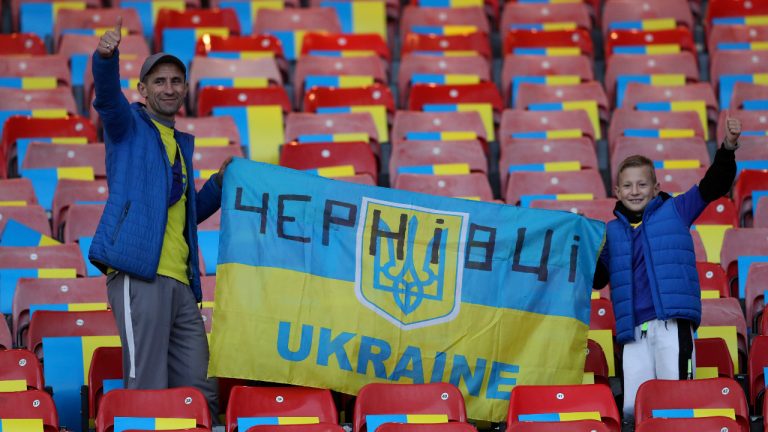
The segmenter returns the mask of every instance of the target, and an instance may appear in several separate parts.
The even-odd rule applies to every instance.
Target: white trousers
[[[637,391],[641,384],[652,379],[667,379],[671,380],[692,379],[695,372],[695,359],[693,351],[693,334],[688,321],[682,321],[684,328],[679,329],[677,319],[668,321],[654,320],[647,323],[647,330],[643,331],[642,326],[635,326],[635,341],[624,344],[623,349],[624,402],[623,407],[624,421],[634,419],[634,408]]]

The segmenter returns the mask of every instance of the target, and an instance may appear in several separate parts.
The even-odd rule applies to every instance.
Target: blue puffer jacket
[[[679,214],[673,199],[664,199],[659,195],[649,203],[644,212],[642,220],[644,231],[642,238],[649,285],[658,320],[685,319],[698,326],[701,319],[701,306],[699,282],[695,262],[695,255],[693,241],[689,231],[689,226]],[[625,216],[618,211],[615,211],[617,218],[607,224],[608,267],[610,271],[611,294],[616,318],[617,341],[622,344],[634,340],[633,282],[632,232],[633,229]]]
[[[140,104],[129,104],[121,92],[119,72],[119,54],[117,50],[111,58],[105,59],[95,52],[92,61],[96,97],[94,105],[104,125],[104,138],[106,146],[106,166],[109,195],[89,252],[89,260],[104,273],[110,267],[140,279],[150,281],[155,280],[166,226],[172,173],[167,153],[156,128]],[[198,258],[197,225],[211,215],[220,207],[221,189],[211,178],[197,194],[191,181],[186,191],[187,200],[185,237],[189,248],[188,272],[191,288],[199,302],[202,298]],[[194,138],[190,135],[175,130],[175,136],[189,174],[193,172],[192,161]]]

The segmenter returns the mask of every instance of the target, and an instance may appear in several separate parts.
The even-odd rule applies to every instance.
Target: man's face
[[[659,184],[653,181],[651,173],[651,168],[647,166],[640,166],[638,167],[628,167],[623,170],[619,176],[619,180],[615,188],[615,192],[617,197],[627,209],[633,212],[642,212],[651,200],[659,194]]]
[[[188,90],[188,86],[183,72],[178,66],[172,63],[161,63],[153,68],[150,73],[146,75],[144,82],[139,82],[137,88],[142,97],[146,99],[147,109],[153,114],[162,119],[168,120],[172,120],[183,104]]]

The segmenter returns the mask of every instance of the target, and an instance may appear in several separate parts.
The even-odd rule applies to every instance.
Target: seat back
[[[338,425],[338,418],[336,409],[330,390],[301,387],[256,387],[236,386],[231,389],[226,416],[227,429],[231,432],[246,432],[251,425],[259,424],[258,419],[269,417],[316,417],[319,424],[328,425]],[[239,419],[247,425],[238,424]]]
[[[42,343],[44,337],[89,336],[107,336],[118,335],[117,329],[112,311],[93,311],[71,312],[41,310],[34,314],[30,323],[27,346],[32,352],[42,354]]]
[[[57,432],[59,429],[58,415],[52,398],[49,394],[42,390],[34,389],[20,392],[16,392],[0,393],[0,419],[41,419],[44,432]]]
[[[120,389],[111,391],[103,397],[96,419],[96,432],[111,432],[115,425],[115,417],[193,419],[198,427],[210,429],[211,425],[211,418],[206,399],[200,391],[191,387],[180,387],[171,389],[155,390],[124,390]]]
[[[35,355],[31,351],[22,349],[8,349],[6,350],[0,350],[0,382],[5,381],[25,381],[26,383],[21,390],[33,389],[44,390],[43,373],[40,363]]]
[[[105,394],[105,380],[123,380],[122,357],[122,347],[99,347],[94,350],[89,371],[88,380],[88,399],[89,419],[96,419],[101,401]]]

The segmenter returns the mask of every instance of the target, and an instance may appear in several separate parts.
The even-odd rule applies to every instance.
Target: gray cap
[[[139,80],[143,82],[146,75],[157,65],[163,63],[171,63],[177,65],[185,76],[186,78],[186,67],[180,59],[173,55],[163,52],[159,52],[148,57],[144,62],[139,75]]]

